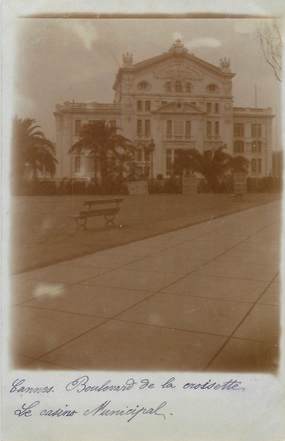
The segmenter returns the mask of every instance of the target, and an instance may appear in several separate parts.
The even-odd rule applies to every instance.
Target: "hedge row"
[[[103,186],[99,186],[93,181],[82,181],[63,178],[59,183],[52,180],[38,181],[27,183],[21,183],[21,185],[14,186],[13,193],[17,195],[49,195],[96,194],[101,195],[124,194],[128,194],[128,187],[126,182],[119,181],[109,182]],[[150,179],[148,183],[148,189],[150,194],[168,193],[173,194],[178,193],[182,193],[182,179],[179,177],[171,177],[169,178]],[[247,178],[247,191],[254,193],[258,192],[262,193],[275,192],[281,192],[282,188],[282,179],[275,177],[264,177],[262,178]],[[222,182],[217,190],[218,193],[233,193],[233,180],[229,178]],[[198,185],[198,193],[207,193],[211,192],[205,180],[201,179]]]
[[[248,178],[247,181],[247,191],[256,193],[257,192],[265,193],[269,192],[272,193],[277,192],[281,192],[282,190],[282,179],[279,177],[265,177],[261,178]]]
[[[115,194],[127,194],[128,191],[126,183],[118,182],[109,182],[105,186],[100,186],[93,181],[83,181],[63,178],[61,181],[47,180],[21,183],[22,185],[15,186],[12,190],[14,194],[19,195],[67,195],[96,194],[100,195]]]

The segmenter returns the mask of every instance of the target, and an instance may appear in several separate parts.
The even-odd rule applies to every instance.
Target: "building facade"
[[[140,167],[155,176],[159,174],[165,176],[170,175],[177,150],[195,148],[201,151],[214,150],[223,145],[231,155],[242,155],[249,160],[249,176],[260,177],[270,175],[272,168],[272,108],[235,107],[232,94],[232,80],[235,75],[231,70],[229,60],[225,58],[220,60],[220,65],[216,66],[205,61],[188,52],[181,40],[177,40],[168,51],[160,55],[137,63],[133,63],[133,57],[130,53],[123,54],[123,63],[116,76],[114,84],[114,100],[112,104],[66,102],[62,105],[58,104],[54,113],[56,120],[56,141],[58,164],[57,177],[68,177],[81,178],[94,176],[94,164],[87,154],[69,154],[70,147],[78,140],[79,131],[82,125],[95,120],[104,120],[117,127],[124,136],[132,140],[138,147],[135,159]],[[153,153],[148,147],[153,146]]]
[[[272,176],[274,177],[281,178],[283,175],[284,160],[283,159],[283,151],[281,150],[277,150],[272,152]]]

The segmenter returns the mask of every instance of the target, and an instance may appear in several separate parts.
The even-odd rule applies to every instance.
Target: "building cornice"
[[[210,101],[224,99],[233,101],[233,97],[231,94],[230,96],[226,95],[215,95],[205,94],[197,95],[187,94],[183,93],[174,95],[176,94],[175,93],[171,94],[157,93],[147,93],[147,94],[135,92],[130,92],[132,93],[123,93],[122,96],[129,96],[133,98],[142,99],[146,99],[146,100],[150,97],[157,99],[164,100],[181,100],[181,101],[185,100],[190,101],[188,100],[202,99]]]
[[[233,107],[233,117],[260,118],[274,118],[275,116],[272,112],[272,108],[270,107],[266,108],[248,107]]]
[[[178,101],[174,101],[169,103],[168,103],[161,106],[157,109],[152,112],[155,114],[189,114],[202,115],[206,113],[200,109],[195,105],[188,102]]]
[[[106,103],[96,103],[98,102],[86,103],[66,102],[63,104],[56,104],[56,110],[53,114],[57,116],[61,114],[76,114],[80,113],[91,114],[95,112],[101,113],[114,114],[121,114],[121,108],[120,104]]]

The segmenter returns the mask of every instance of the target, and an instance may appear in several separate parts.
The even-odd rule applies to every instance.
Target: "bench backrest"
[[[109,215],[118,213],[119,209],[120,208],[103,208],[102,206],[102,208],[86,210],[80,211],[80,216],[86,217],[93,216]]]
[[[83,205],[88,206],[94,206],[104,204],[111,204],[115,203],[117,204],[123,201],[123,198],[116,198],[112,199],[102,199],[92,200],[88,200],[83,203]]]

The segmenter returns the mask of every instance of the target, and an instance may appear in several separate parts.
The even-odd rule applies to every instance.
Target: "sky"
[[[276,79],[271,68],[264,59],[256,31],[261,25],[261,20],[251,19],[120,19],[20,19],[17,28],[14,92],[14,113],[22,118],[29,117],[36,119],[49,139],[55,142],[55,122],[53,114],[56,104],[68,101],[86,102],[90,101],[113,102],[113,85],[116,73],[122,62],[122,54],[127,51],[133,53],[135,63],[167,51],[176,38],[181,38],[189,51],[211,63],[218,65],[220,57],[230,57],[232,71],[236,73],[233,83],[234,106],[255,106],[255,88],[256,89],[257,105],[261,107],[272,107],[276,116],[273,127],[274,141],[274,148],[280,148],[280,131],[281,89],[280,84]]]

